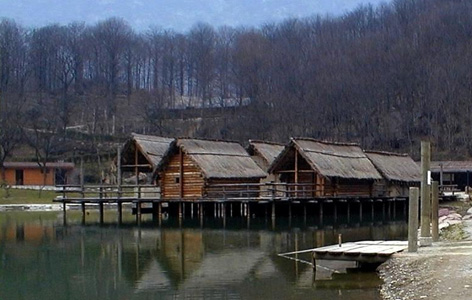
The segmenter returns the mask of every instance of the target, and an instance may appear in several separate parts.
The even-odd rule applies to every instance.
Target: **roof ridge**
[[[385,151],[375,150],[364,150],[365,153],[379,154],[392,156],[409,157],[409,154],[407,153],[398,153]]]
[[[316,142],[330,145],[345,146],[356,146],[360,147],[360,145],[358,143],[342,142],[329,141],[325,140],[320,140],[312,138],[306,137],[291,137],[290,140],[295,142],[298,140],[302,140]]]
[[[240,143],[240,142],[232,140],[223,140],[217,139],[203,138],[185,137],[179,137],[175,138],[177,141],[182,140],[189,140],[206,141],[218,142],[227,143],[233,143],[238,144],[242,146]]]
[[[270,141],[258,140],[257,140],[249,139],[249,143],[251,144],[252,143],[261,143],[280,146],[285,146],[286,144]]]

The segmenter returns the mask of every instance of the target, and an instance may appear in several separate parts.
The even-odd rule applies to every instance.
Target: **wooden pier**
[[[123,204],[127,203],[131,205],[138,222],[142,214],[151,213],[160,220],[164,212],[171,217],[186,218],[205,217],[209,216],[218,218],[237,217],[247,218],[248,222],[253,217],[266,217],[271,218],[300,216],[306,220],[308,216],[315,216],[322,224],[325,217],[331,218],[335,223],[339,221],[349,223],[353,218],[362,222],[366,220],[373,220],[380,215],[384,219],[394,219],[399,215],[406,217],[406,211],[408,202],[406,197],[395,197],[323,196],[314,196],[312,185],[277,183],[267,183],[255,184],[236,184],[214,185],[208,191],[205,197],[192,199],[162,199],[159,188],[154,185],[65,185],[57,186],[56,191],[59,195],[52,201],[62,204],[65,218],[68,205],[80,205],[85,220],[86,208],[93,207],[98,208],[100,215],[100,222],[103,222],[104,207],[110,204],[117,207],[118,220],[121,224],[123,209]]]
[[[393,254],[401,252],[408,248],[408,241],[385,241],[379,240],[377,241],[362,241],[343,243],[316,248],[279,254],[279,256],[289,258],[293,255],[297,255],[305,253],[311,253],[312,257],[312,265],[314,270],[316,271],[316,260],[324,260],[356,261],[360,266],[367,265],[378,265],[388,260]]]
[[[396,253],[401,252],[408,248],[408,241],[359,241],[327,246],[319,248],[313,249],[313,257],[316,262],[317,259],[332,260],[336,260],[355,261],[361,263],[365,263],[372,264],[385,262],[392,255]]]

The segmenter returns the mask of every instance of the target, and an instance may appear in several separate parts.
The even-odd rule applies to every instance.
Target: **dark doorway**
[[[67,184],[67,175],[66,177],[67,170],[63,169],[56,169],[55,172],[55,184],[58,185],[63,185]]]
[[[15,175],[16,186],[17,185],[23,185],[24,181],[24,171],[22,170],[16,170]]]

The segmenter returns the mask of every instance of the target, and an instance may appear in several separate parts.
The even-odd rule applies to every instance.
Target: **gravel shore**
[[[381,288],[382,299],[403,300],[427,299],[432,300],[441,299],[468,300],[472,299],[472,221],[465,217],[463,221],[452,225],[442,231],[442,241],[436,243],[432,246],[419,248],[418,253],[403,253],[397,254],[379,268],[380,277],[385,281]],[[453,239],[460,239],[459,241]]]

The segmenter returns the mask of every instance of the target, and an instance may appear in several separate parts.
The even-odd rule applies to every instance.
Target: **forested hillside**
[[[418,158],[419,140],[425,137],[433,142],[436,158],[467,158],[472,156],[472,0],[396,0],[377,9],[365,6],[338,18],[314,17],[307,19],[292,19],[258,28],[215,28],[208,24],[196,24],[189,32],[181,33],[156,29],[137,33],[121,19],[111,18],[90,26],[76,23],[65,26],[53,25],[32,29],[24,28],[13,20],[2,20],[0,26],[0,157],[1,161],[21,145],[28,145],[43,157],[66,157],[73,151],[101,152],[110,150],[107,146],[132,132],[170,136],[187,135],[244,141],[250,138],[286,142],[290,136],[301,136],[340,141],[360,142],[363,148],[407,152]]]

